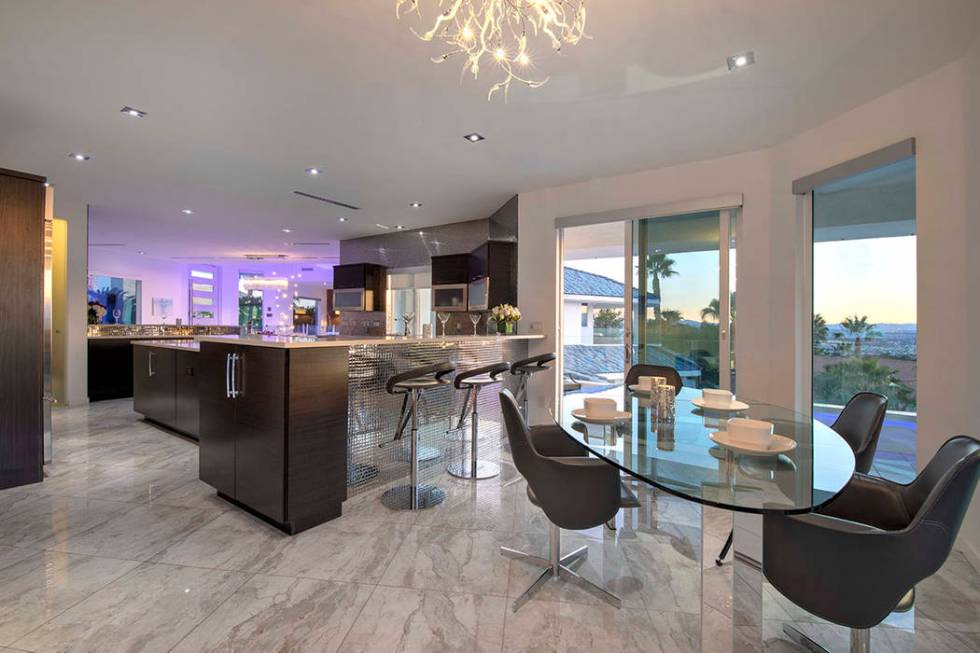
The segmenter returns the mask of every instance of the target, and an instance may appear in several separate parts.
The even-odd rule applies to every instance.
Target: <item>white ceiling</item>
[[[587,40],[555,57],[538,49],[535,60],[552,81],[538,91],[513,86],[509,103],[485,100],[490,79],[462,79],[457,63],[431,64],[440,47],[419,41],[409,32],[413,19],[395,20],[394,0],[210,0],[206,2],[143,0],[0,0],[0,166],[44,174],[56,185],[56,202],[91,204],[91,242],[120,242],[153,256],[237,256],[250,252],[283,252],[307,256],[336,255],[336,240],[380,232],[375,223],[426,226],[486,216],[516,192],[769,146],[959,57],[980,29],[980,1],[957,0],[591,0]],[[757,65],[728,74],[725,56],[754,49]],[[295,189],[361,206],[355,213],[293,195]],[[118,113],[125,104],[150,114],[140,121]],[[475,146],[461,137],[474,130],[488,138]],[[81,165],[66,158],[74,150],[94,157]],[[327,172],[314,179],[303,173],[312,164]],[[285,242],[329,242],[332,246],[286,246]],[[187,206],[197,211],[191,218],[179,213]]]

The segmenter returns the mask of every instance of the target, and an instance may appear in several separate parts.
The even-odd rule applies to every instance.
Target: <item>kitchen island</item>
[[[510,336],[386,337],[197,337],[200,347],[197,362],[199,409],[200,479],[216,489],[222,498],[262,518],[288,533],[297,533],[339,516],[347,496],[377,490],[408,475],[407,441],[391,444],[399,420],[400,399],[384,392],[385,381],[394,374],[430,363],[451,362],[463,370],[503,360],[513,361],[527,356],[528,342],[543,335]],[[426,394],[420,438],[425,446],[440,453],[423,468],[423,476],[440,474],[452,456],[462,455],[460,435],[453,430],[463,397],[448,384]],[[492,440],[500,438],[497,393],[486,392],[480,396],[481,436],[487,443],[485,450],[493,451]],[[508,377],[503,384],[513,386],[513,380]]]

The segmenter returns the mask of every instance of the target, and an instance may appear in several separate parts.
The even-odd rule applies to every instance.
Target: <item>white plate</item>
[[[787,437],[779,435],[773,435],[773,438],[768,448],[762,449],[737,441],[731,440],[729,434],[723,430],[717,432],[709,433],[709,438],[718,445],[727,449],[740,453],[765,456],[776,455],[791,452],[797,447],[797,442]]]
[[[606,425],[613,424],[629,420],[632,413],[624,411],[616,411],[612,416],[601,417],[591,416],[586,413],[585,409],[575,409],[571,411],[572,416],[584,422],[600,425]]]
[[[709,410],[723,412],[734,412],[748,409],[750,406],[743,402],[733,399],[728,406],[721,406],[705,402],[702,397],[697,397],[691,400],[691,402],[695,406],[704,410]]]

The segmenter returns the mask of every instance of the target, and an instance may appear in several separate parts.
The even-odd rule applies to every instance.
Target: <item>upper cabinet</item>
[[[359,263],[355,264],[338,265],[334,267],[334,306],[338,310],[385,311],[386,268],[376,264]]]
[[[471,255],[467,253],[459,254],[436,256],[431,257],[431,285],[436,286],[445,285],[466,284],[469,280],[470,259]]]

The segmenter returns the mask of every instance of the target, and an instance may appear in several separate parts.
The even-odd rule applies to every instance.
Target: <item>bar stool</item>
[[[432,485],[419,483],[419,461],[418,404],[425,390],[449,384],[448,376],[456,369],[451,363],[441,363],[412,369],[389,378],[385,387],[389,394],[404,394],[402,414],[399,419],[399,427],[393,440],[379,446],[386,446],[401,440],[407,421],[411,424],[410,484],[391,488],[382,494],[382,503],[392,509],[404,509],[419,510],[437,505],[444,500],[445,494],[442,489]]]
[[[498,476],[501,467],[496,463],[478,460],[478,398],[481,387],[501,382],[497,377],[509,369],[510,365],[506,361],[460,372],[455,377],[453,386],[457,389],[467,389],[456,430],[461,432],[465,421],[467,408],[472,405],[470,416],[471,422],[471,433],[470,456],[468,462],[463,456],[459,462],[448,464],[447,471],[450,475],[460,478],[484,479]]]
[[[547,364],[555,360],[557,356],[553,353],[547,353],[525,359],[519,360],[510,365],[510,373],[518,377],[518,385],[516,395],[516,399],[521,409],[526,424],[529,420],[528,411],[528,383],[532,375],[550,369]]]

